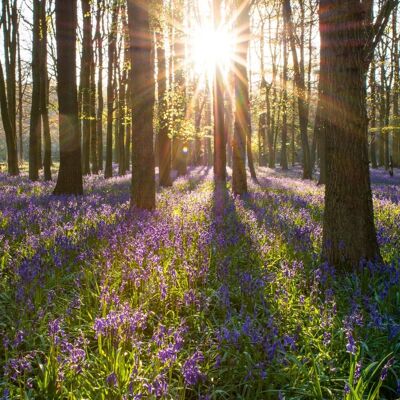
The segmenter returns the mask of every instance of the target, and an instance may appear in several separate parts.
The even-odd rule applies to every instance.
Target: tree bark
[[[153,112],[155,91],[154,76],[154,62],[152,52],[152,36],[150,31],[149,10],[150,4],[145,0],[133,0],[128,2],[128,20],[130,36],[131,54],[132,109],[132,130],[133,134],[132,153],[132,205],[140,209],[152,210],[156,207],[155,192],[155,164],[153,142]]]
[[[77,0],[66,1],[62,0],[56,0],[55,6],[56,26],[57,63],[59,114],[60,167],[56,186],[54,190],[54,195],[79,195],[83,193],[81,154],[81,147],[79,129],[76,78],[76,39],[77,17]]]
[[[329,107],[324,107],[323,114],[327,132],[326,139],[326,156],[327,174],[323,231],[323,254],[329,262],[337,266],[353,266],[358,264],[361,259],[380,259],[374,223],[369,171],[367,133],[368,125],[366,109],[366,75],[368,64],[366,50],[369,46],[366,30],[365,12],[361,4],[356,0],[322,0],[320,4],[321,33],[321,46],[326,52],[326,66],[320,78],[325,83],[322,94]]]

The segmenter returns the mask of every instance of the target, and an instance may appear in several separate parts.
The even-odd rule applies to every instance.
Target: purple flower
[[[111,387],[116,387],[118,384],[118,382],[116,374],[113,372],[107,376],[106,381],[107,385]]]
[[[381,380],[384,381],[386,379],[388,371],[393,365],[395,360],[394,361],[394,357],[391,357],[386,363],[382,369],[380,377]]]
[[[204,361],[204,357],[201,352],[197,351],[191,357],[187,359],[183,365],[181,370],[186,384],[189,385],[196,385],[200,380],[204,378],[204,374],[202,374],[199,368],[198,363]]]

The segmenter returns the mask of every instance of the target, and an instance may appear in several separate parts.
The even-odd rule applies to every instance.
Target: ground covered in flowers
[[[251,184],[251,194],[243,199],[233,198],[229,189],[215,188],[212,182],[212,170],[197,167],[187,177],[176,180],[173,187],[158,192],[158,211],[153,213],[129,210],[129,176],[105,181],[100,177],[86,178],[84,198],[56,198],[51,196],[53,183],[31,183],[25,178],[10,178],[0,174],[0,399],[400,399],[400,190],[398,178],[390,179],[382,171],[373,173],[376,223],[385,264],[364,263],[351,274],[340,273],[330,266],[319,262],[322,228],[323,190],[314,183],[301,181],[295,172],[284,174],[266,169],[259,169],[260,185]]]

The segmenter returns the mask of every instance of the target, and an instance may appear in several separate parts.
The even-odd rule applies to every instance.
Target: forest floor
[[[400,171],[396,169],[394,179],[382,171],[372,171],[376,225],[384,263],[361,263],[358,269],[345,274],[319,261],[322,234],[323,188],[310,181],[301,181],[297,170],[286,173],[258,168],[260,185],[250,184],[250,194],[242,199],[232,197],[229,181],[227,188],[214,187],[211,168],[201,167],[190,170],[187,177],[176,179],[173,186],[157,193],[158,210],[154,213],[134,211],[129,209],[130,177],[117,177],[106,181],[100,176],[85,178],[85,197],[51,197],[52,183],[30,183],[26,177],[12,178],[0,173],[0,369],[0,395],[2,399],[285,399],[400,399]]]

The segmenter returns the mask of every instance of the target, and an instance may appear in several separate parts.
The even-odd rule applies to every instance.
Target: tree
[[[5,76],[4,75],[2,63],[0,61],[0,104],[2,120],[6,138],[7,151],[8,173],[11,175],[19,175],[16,129],[16,72],[16,50],[18,25],[17,10],[17,2],[15,0],[10,4],[10,0],[2,0],[2,17],[0,21],[0,27],[3,26],[4,52]]]
[[[131,51],[131,67],[132,121],[132,205],[142,209],[151,210],[155,208],[155,164],[153,144],[153,112],[155,92],[153,59],[152,54],[152,35],[150,31],[149,10],[149,2],[145,0],[133,0],[128,2],[128,20]]]
[[[369,170],[367,133],[368,123],[366,108],[366,74],[373,55],[373,51],[383,32],[391,12],[397,1],[387,0],[382,7],[373,25],[368,23],[370,10],[366,9],[366,5],[356,0],[321,0],[319,10],[321,25],[321,49],[325,49],[326,67],[319,78],[326,83],[321,94],[330,105],[323,110],[324,123],[329,134],[326,138],[326,160],[327,174],[323,228],[323,255],[333,265],[355,265],[362,259],[379,259],[380,255],[375,228]]]
[[[234,135],[233,140],[233,159],[232,186],[233,194],[241,195],[247,192],[247,180],[245,164],[246,162],[246,139],[251,128],[250,119],[250,111],[249,90],[247,64],[248,60],[248,49],[250,36],[245,22],[249,19],[249,9],[250,5],[248,0],[242,0],[239,5],[239,13],[237,19],[237,26],[241,29],[240,34],[240,40],[238,40],[235,67],[235,101],[236,105],[235,110]]]
[[[214,177],[217,182],[226,182],[226,144],[224,118],[224,88],[223,73],[220,65],[216,65],[215,70],[213,93],[214,121]],[[214,22],[214,29],[219,31],[221,23],[221,0],[213,0]]]
[[[172,185],[170,174],[171,170],[171,141],[169,137],[168,127],[168,123],[166,115],[167,111],[167,78],[166,55],[166,46],[162,23],[158,24],[156,33],[157,37],[156,43],[157,49],[158,73],[158,113],[159,125],[158,140],[159,162],[159,185],[165,187]]]
[[[101,31],[101,28],[103,24],[103,15],[102,0],[97,0],[96,25],[95,37],[97,50],[98,62],[98,79],[97,84],[98,102],[97,106],[96,127],[96,132],[97,138],[96,142],[97,152],[97,162],[95,169],[93,165],[93,173],[97,173],[103,169],[103,113],[104,109],[103,90],[103,39]],[[92,154],[94,150],[92,147]]]
[[[32,59],[32,96],[30,120],[29,143],[29,179],[35,181],[39,179],[39,159],[38,154],[40,154],[41,120],[40,118],[41,92],[41,64],[40,58],[41,54],[41,47],[40,43],[41,39],[40,18],[42,5],[40,0],[34,0],[33,5],[33,36]]]
[[[112,7],[111,25],[108,40],[108,69],[107,92],[107,121],[106,144],[105,178],[111,178],[113,173],[112,170],[112,152],[113,142],[112,138],[113,128],[114,100],[115,102],[115,81],[113,78],[114,67],[116,54],[117,26],[119,9],[118,0],[113,0]]]
[[[92,35],[91,12],[89,0],[82,0],[83,37],[82,46],[81,69],[81,91],[82,95],[81,100],[82,139],[83,174],[88,175],[90,172],[90,148],[91,126],[91,122],[90,118],[91,114],[91,84],[90,80],[91,76],[91,71]]]
[[[56,186],[54,190],[55,195],[67,194],[68,195],[79,195],[83,193],[80,135],[79,132],[78,109],[76,79],[76,38],[77,16],[77,0],[63,1],[65,0],[56,0],[55,6],[56,26],[57,60],[57,66],[59,114],[60,167]]]
[[[290,0],[284,0],[283,5],[283,14],[288,33],[293,62],[294,74],[294,80],[296,84],[298,108],[300,131],[303,155],[303,179],[312,179],[311,158],[307,129],[308,125],[308,109],[305,97],[306,95],[304,73],[303,74],[304,68],[300,64],[298,59],[296,47],[296,42],[292,17],[292,12]],[[301,60],[303,60],[302,56]]]

